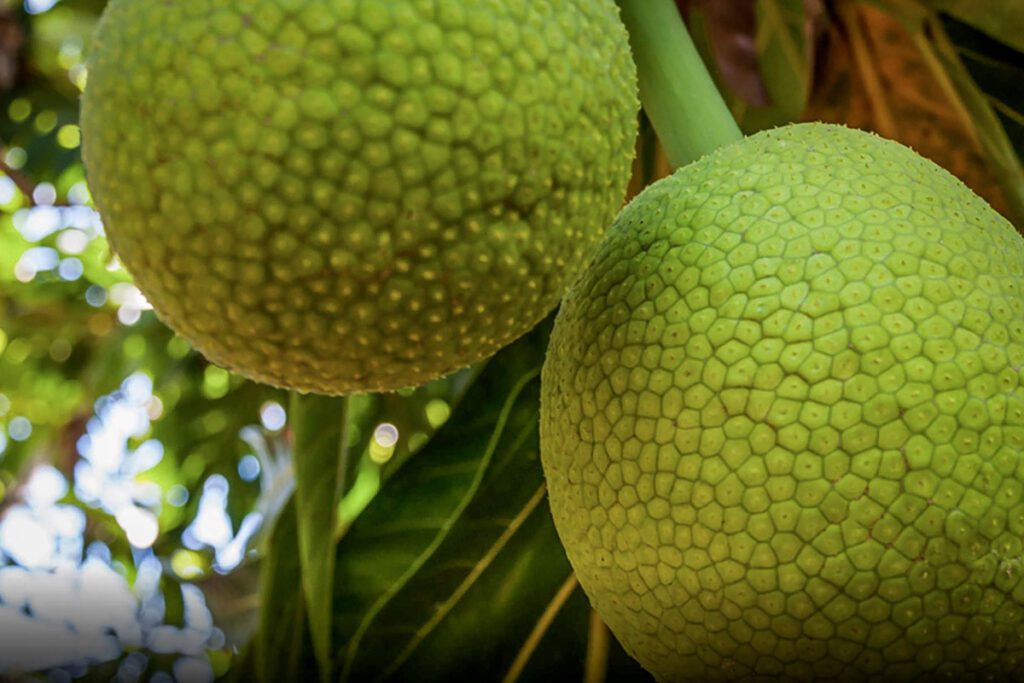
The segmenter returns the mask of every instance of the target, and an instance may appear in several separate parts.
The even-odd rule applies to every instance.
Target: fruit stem
[[[628,30],[639,79],[639,90],[641,102],[660,139],[672,166],[677,168],[688,164],[718,148],[739,140],[743,136],[696,49],[674,0],[618,0],[622,18]]]

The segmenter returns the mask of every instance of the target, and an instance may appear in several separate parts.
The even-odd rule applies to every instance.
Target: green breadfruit
[[[763,677],[802,680],[1005,680],[1024,676],[1024,308],[1024,242],[1011,225],[950,174],[901,145],[846,128],[807,123],[765,132],[726,147],[648,188],[624,210],[569,293],[557,319],[543,375],[541,449],[555,522],[583,588],[626,649],[662,681],[706,681]]]
[[[111,0],[93,44],[82,110],[83,153],[90,185],[112,245],[161,319],[213,361],[262,382],[325,394],[388,390],[419,384],[488,356],[526,331],[552,309],[619,209],[631,168],[637,109],[635,73],[624,28],[613,0]]]

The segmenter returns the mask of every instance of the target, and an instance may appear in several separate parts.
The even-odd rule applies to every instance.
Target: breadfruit
[[[622,212],[567,297],[557,317],[542,377],[541,452],[554,520],[579,579],[594,606],[629,652],[661,681],[776,680],[1015,680],[1024,675],[1024,276],[1024,242],[1011,225],[949,173],[897,143],[860,131],[822,124],[801,124],[763,132],[725,147],[646,189]]]
[[[636,77],[624,27],[611,0],[189,0],[112,0],[105,10],[90,53],[81,120],[87,178],[111,245],[161,319],[214,362],[259,381],[303,391],[333,394],[394,389],[419,384],[486,357],[525,332],[553,308],[618,211],[630,172],[637,113]]]

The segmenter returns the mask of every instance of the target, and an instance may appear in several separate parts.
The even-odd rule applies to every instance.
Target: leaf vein
[[[421,552],[394,584],[371,605],[360,622],[343,656],[344,662],[340,680],[347,681],[350,677],[356,654],[363,638],[371,625],[383,609],[422,567],[437,549],[471,501],[482,483],[483,477],[504,432],[513,408],[526,386],[539,375],[541,369],[535,368],[517,382],[503,405],[491,437],[482,456],[476,460],[477,470],[474,479],[430,544]],[[400,661],[390,667],[395,668]]]
[[[384,679],[396,671],[427,636],[453,608],[489,566],[530,515],[544,498],[547,487],[542,483],[510,525],[494,543],[469,574],[460,584],[448,599],[441,605],[428,622],[419,628],[414,636],[383,674],[379,678]]]

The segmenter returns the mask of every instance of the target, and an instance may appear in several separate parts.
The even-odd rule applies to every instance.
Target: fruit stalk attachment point
[[[674,168],[682,167],[723,146],[742,139],[742,134],[698,53],[673,0],[618,0],[622,19],[629,32],[631,46],[638,71],[640,100]]]

